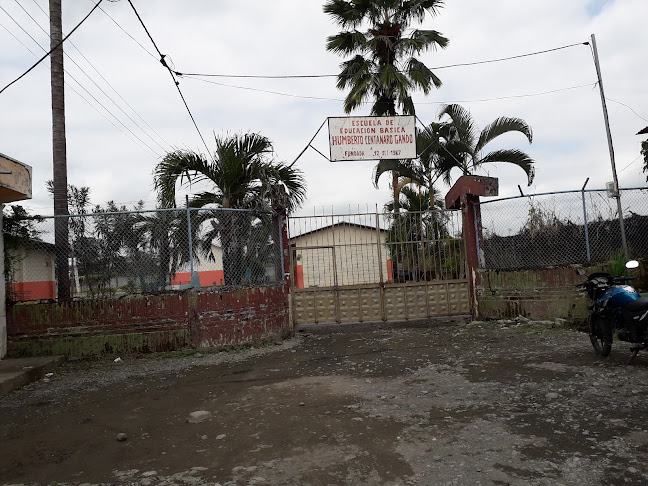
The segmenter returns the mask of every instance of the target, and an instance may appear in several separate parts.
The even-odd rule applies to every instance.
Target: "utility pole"
[[[601,99],[608,144],[610,158],[612,170],[615,196],[617,203],[618,214],[622,244],[625,259],[628,260],[629,256],[626,237],[622,210],[621,199],[617,175],[615,163],[615,159],[611,134],[605,96],[596,43],[595,35],[591,33],[591,41],[595,65],[598,79],[598,83]]]
[[[67,197],[67,173],[66,150],[64,78],[62,34],[62,11],[61,0],[49,0],[50,20],[51,79],[52,121],[53,147],[53,185],[55,228],[56,265],[57,277],[58,303],[64,303],[70,301],[69,252],[69,240],[68,217],[69,213]]]

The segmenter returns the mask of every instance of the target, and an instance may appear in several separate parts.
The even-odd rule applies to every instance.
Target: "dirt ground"
[[[648,354],[625,366],[629,346],[616,343],[610,358],[596,357],[586,335],[546,324],[510,322],[461,324],[435,321],[417,325],[381,326],[349,326],[301,333],[284,343],[227,353],[182,353],[65,364],[52,376],[0,399],[0,483],[5,484],[228,485],[648,485]],[[188,423],[188,416],[194,411],[210,411],[211,417],[201,423]]]

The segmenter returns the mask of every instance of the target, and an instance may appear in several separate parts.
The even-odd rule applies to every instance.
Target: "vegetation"
[[[327,39],[327,50],[344,57],[352,56],[341,64],[341,71],[337,79],[337,87],[341,90],[348,90],[344,103],[344,112],[349,113],[359,108],[366,102],[372,101],[371,114],[379,116],[395,116],[398,108],[402,114],[415,114],[415,109],[410,92],[420,90],[427,95],[433,87],[440,87],[442,82],[427,66],[416,57],[430,49],[445,48],[450,41],[435,30],[410,29],[410,25],[416,22],[421,23],[427,15],[436,16],[443,5],[442,0],[419,0],[415,1],[393,0],[327,0],[323,9],[343,30]],[[392,183],[394,194],[394,211],[398,212],[398,172],[392,168]],[[366,30],[359,30],[365,24]]]
[[[328,0],[324,6],[324,11],[344,30],[328,38],[326,49],[342,56],[355,56],[341,64],[342,71],[338,76],[337,87],[341,90],[349,90],[344,102],[344,111],[349,113],[358,108],[369,99],[374,101],[370,112],[374,115],[396,115],[396,105],[400,108],[403,114],[414,114],[415,110],[410,93],[414,89],[420,89],[427,95],[433,87],[441,87],[441,80],[415,56],[431,49],[447,47],[449,40],[436,31],[413,29],[407,34],[410,23],[423,21],[426,15],[436,16],[443,3],[439,0],[404,1],[400,0]],[[357,29],[366,23],[369,27],[363,32]]]
[[[642,155],[644,159],[644,163],[643,172],[648,172],[648,140],[646,140],[641,143],[641,155]],[[647,183],[648,181],[648,175],[647,177]]]
[[[301,171],[274,159],[271,141],[260,134],[248,133],[216,138],[216,149],[210,160],[198,153],[187,150],[177,150],[166,155],[156,168],[154,175],[154,183],[163,207],[176,207],[176,186],[200,182],[209,185],[211,189],[198,194],[189,201],[189,206],[193,208],[214,207],[224,209],[243,209],[285,211],[290,212],[301,204],[305,196],[305,183]],[[222,248],[225,285],[232,285],[250,281],[253,275],[260,279],[260,268],[255,273],[250,266],[251,259],[266,254],[271,240],[269,226],[247,212],[201,212],[191,227],[200,228],[206,227],[205,244],[210,246],[212,241],[219,239]],[[203,245],[203,253],[212,258],[211,252]],[[257,243],[253,246],[248,243],[256,239]]]
[[[431,158],[426,164],[435,167],[437,173],[446,183],[451,184],[451,169],[459,169],[464,176],[474,174],[483,164],[496,163],[506,163],[518,166],[526,173],[529,186],[532,182],[534,177],[534,160],[526,153],[518,149],[500,149],[483,154],[486,146],[498,137],[509,132],[520,132],[532,143],[532,129],[523,119],[502,116],[493,121],[480,131],[477,126],[469,111],[457,104],[451,104],[442,107],[439,117],[440,123],[431,125],[424,130],[421,136],[426,152],[422,155],[422,159]]]

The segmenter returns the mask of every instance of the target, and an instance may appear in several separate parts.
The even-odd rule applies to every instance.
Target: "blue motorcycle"
[[[590,339],[596,353],[602,356],[608,356],[611,352],[613,337],[615,331],[619,340],[637,344],[631,348],[632,354],[628,363],[638,355],[641,350],[648,348],[648,297],[641,297],[637,291],[627,283],[636,278],[620,277],[614,277],[607,273],[595,273],[588,276],[586,281],[575,286],[585,289],[592,302],[588,318],[588,327]],[[638,267],[638,262],[633,260],[625,265],[629,269]]]

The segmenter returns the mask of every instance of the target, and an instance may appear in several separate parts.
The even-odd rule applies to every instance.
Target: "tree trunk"
[[[58,302],[62,303],[70,301],[70,294],[68,220],[66,148],[65,119],[64,81],[63,58],[63,45],[61,45],[51,53],[51,86],[52,108],[53,158],[53,185],[54,205],[55,229],[56,264],[58,288]],[[62,17],[61,0],[50,0],[50,48],[52,49],[62,41]]]

